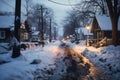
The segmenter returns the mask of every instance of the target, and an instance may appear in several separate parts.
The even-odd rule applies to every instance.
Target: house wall
[[[96,39],[97,37],[97,31],[94,31],[93,34],[93,39]]]
[[[20,35],[20,41],[28,41],[29,37],[29,34],[26,32],[21,32]]]
[[[41,38],[37,35],[32,35],[32,37],[31,41],[35,42],[41,40],[38,38]]]
[[[25,41],[29,41],[29,37],[30,37],[26,29],[25,28],[25,27],[22,23],[20,30],[20,41],[24,42]]]
[[[104,37],[106,37],[112,39],[112,31],[103,31],[104,35]],[[120,39],[120,31],[118,31],[117,35],[118,33],[117,38]]]
[[[110,39],[112,38],[112,31],[103,31],[104,35],[104,37],[106,37]]]
[[[4,38],[0,38],[0,43],[7,42],[11,41],[10,40],[10,36],[11,32],[9,28],[0,28],[0,32],[1,31],[5,32],[5,38],[3,39]]]
[[[93,34],[93,39],[97,39],[97,34],[100,30],[100,28],[96,18],[94,18],[91,31]]]

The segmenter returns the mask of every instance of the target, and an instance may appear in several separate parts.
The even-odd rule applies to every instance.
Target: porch
[[[88,42],[89,46],[93,46],[97,48],[100,47],[104,46],[111,45],[112,41],[113,40],[106,37],[102,38],[104,39],[89,39]]]

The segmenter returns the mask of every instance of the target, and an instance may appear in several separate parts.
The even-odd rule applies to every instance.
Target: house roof
[[[0,16],[0,28],[10,28],[10,26],[14,26],[14,16]]]
[[[112,25],[111,24],[110,17],[109,17],[105,15],[96,15],[96,18],[101,29],[102,30],[112,30]],[[120,20],[119,18],[118,25],[118,30],[120,30]]]
[[[35,31],[31,34],[34,35],[39,35],[40,31]]]
[[[0,28],[12,28],[10,27],[14,26],[14,20],[15,16],[0,16]],[[25,21],[26,17],[24,16],[21,17],[21,22],[23,23]]]

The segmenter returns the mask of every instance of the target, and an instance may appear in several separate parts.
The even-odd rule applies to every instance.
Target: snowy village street
[[[0,6],[1,4],[0,11],[0,80],[120,80],[120,0],[0,0]]]
[[[34,46],[30,48],[32,49],[27,49],[22,51],[22,55],[20,57],[13,59],[11,57],[11,51],[5,54],[1,54],[0,57],[0,76],[1,74],[0,80],[119,80],[120,78],[120,74],[119,69],[120,63],[116,64],[115,65],[116,61],[120,60],[118,57],[120,56],[120,50],[117,49],[120,47],[117,47],[116,50],[118,50],[118,53],[115,53],[115,57],[114,55],[109,58],[106,56],[105,56],[102,58],[101,59],[99,55],[103,56],[104,55],[113,54],[111,53],[105,49],[102,50],[103,52],[103,54],[98,53],[99,50],[100,52],[100,49],[95,49],[91,47],[87,48],[86,47],[84,44],[84,41],[81,41],[81,43],[76,45],[77,44],[69,42],[63,43],[60,41],[56,41],[56,42],[48,44],[43,48],[39,47],[41,46],[36,47]],[[109,59],[113,59],[113,57],[116,58],[114,61],[109,61]],[[114,47],[110,46],[111,49],[116,47]],[[90,52],[91,50],[95,52],[94,53]],[[97,51],[97,54],[93,54],[96,52]],[[111,51],[114,52],[116,51]],[[106,58],[106,62],[105,60]]]

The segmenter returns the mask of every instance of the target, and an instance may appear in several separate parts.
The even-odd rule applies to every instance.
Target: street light
[[[90,30],[90,25],[88,23],[86,26],[87,31],[88,30]]]
[[[68,36],[67,34],[66,39],[69,39],[69,35]]]
[[[89,46],[89,35],[90,25],[88,23],[86,26],[87,31],[88,29],[87,40],[87,46]]]

